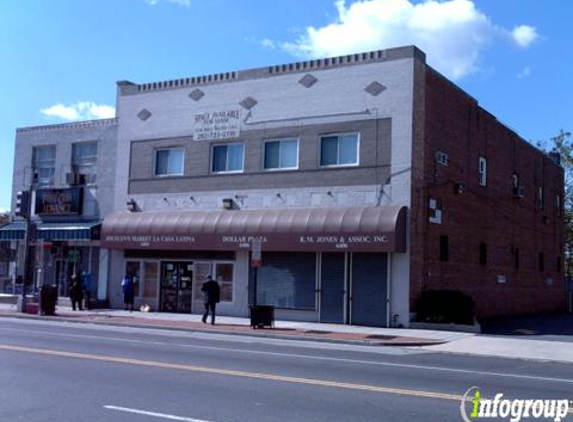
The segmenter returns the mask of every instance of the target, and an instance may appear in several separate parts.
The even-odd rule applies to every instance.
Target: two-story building
[[[563,170],[553,158],[534,148],[479,106],[478,102],[426,64],[424,53],[412,46],[255,69],[141,84],[118,82],[116,135],[113,151],[113,200],[104,216],[99,257],[101,295],[115,307],[123,307],[120,281],[126,272],[138,277],[137,304],[149,304],[159,311],[202,313],[201,285],[208,274],[218,280],[222,292],[221,315],[248,315],[250,303],[275,305],[279,318],[381,326],[408,325],[421,292],[432,289],[458,290],[474,298],[477,316],[521,314],[562,309],[566,300],[562,270],[563,230],[562,212]]]
[[[29,210],[31,215],[30,244],[28,251],[28,264],[31,272],[30,289],[44,283],[57,285],[59,296],[68,296],[69,280],[72,274],[89,274],[91,281],[89,288],[92,298],[106,301],[107,268],[100,272],[100,262],[108,253],[100,247],[101,226],[104,216],[112,212],[115,186],[115,171],[117,128],[117,119],[104,119],[84,122],[20,128],[16,131],[16,141],[13,180],[13,211],[17,208],[16,200],[19,192],[30,191]],[[12,281],[18,274],[25,277],[24,258],[25,221],[16,218],[13,223],[0,228],[0,241],[5,244],[9,243],[12,250],[19,250],[18,257],[12,264]]]

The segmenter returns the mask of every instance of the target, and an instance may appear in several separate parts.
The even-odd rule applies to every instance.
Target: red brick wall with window
[[[411,306],[415,311],[415,301],[423,289],[449,289],[462,291],[475,299],[477,316],[484,317],[522,314],[561,310],[565,307],[564,271],[558,269],[558,260],[563,254],[563,222],[555,204],[555,195],[563,193],[563,170],[548,157],[526,142],[478,105],[476,101],[428,66],[425,70],[423,136],[423,154],[413,154],[413,172],[423,175],[413,180],[412,198],[411,267]],[[429,198],[436,199],[441,208],[442,224],[429,223]],[[479,186],[478,160],[481,155],[487,159],[487,185]],[[440,236],[448,236],[448,261],[440,260]],[[519,174],[520,184],[524,189],[524,198],[517,198],[514,193],[513,173]],[[448,165],[437,165],[435,153],[440,150],[448,155]],[[538,205],[538,186],[543,186],[544,202],[542,210]],[[515,267],[516,250],[519,250],[519,268]],[[480,261],[480,248],[486,255],[486,262]],[[540,270],[540,253],[543,254],[544,268]],[[498,283],[498,276],[505,276],[506,283]]]

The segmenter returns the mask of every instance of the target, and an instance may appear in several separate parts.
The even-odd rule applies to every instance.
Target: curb
[[[435,340],[425,340],[415,339],[411,341],[406,340],[400,341],[366,340],[341,339],[299,335],[277,334],[266,332],[240,332],[202,328],[167,326],[161,326],[143,323],[136,323],[132,324],[125,322],[102,321],[80,320],[63,316],[43,316],[28,314],[10,314],[0,312],[0,318],[10,318],[59,322],[65,322],[83,324],[90,324],[134,328],[165,330],[185,332],[228,335],[285,340],[310,341],[315,342],[366,346],[399,347],[415,347],[432,346],[447,343],[447,341]]]

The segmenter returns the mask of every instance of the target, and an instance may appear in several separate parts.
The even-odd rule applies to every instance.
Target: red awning
[[[117,212],[105,219],[102,228],[102,247],[114,249],[209,250],[249,250],[252,239],[260,239],[264,251],[362,251],[405,252],[406,207],[345,207],[290,209],[236,210],[154,212]]]

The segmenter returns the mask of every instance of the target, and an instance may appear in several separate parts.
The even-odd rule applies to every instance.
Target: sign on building
[[[205,140],[212,140],[238,137],[240,133],[240,109],[235,109],[233,110],[224,110],[212,112],[207,112],[195,114],[194,119],[194,140],[200,141]]]
[[[82,188],[68,188],[66,189],[40,189],[36,191],[35,204],[35,214],[40,215],[47,215],[51,216],[62,215],[79,215],[82,213],[83,193]]]

